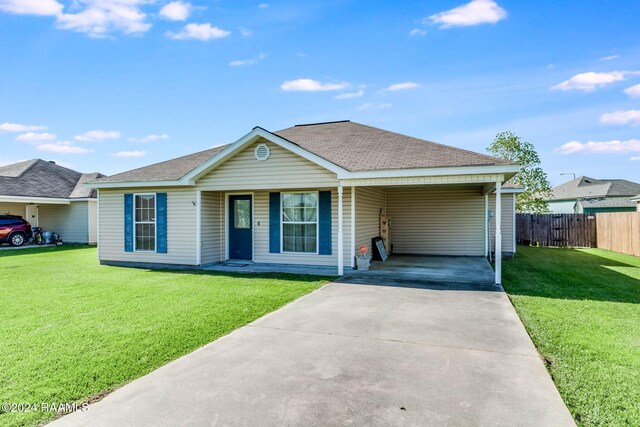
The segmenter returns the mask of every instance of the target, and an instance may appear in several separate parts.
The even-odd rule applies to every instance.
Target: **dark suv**
[[[30,223],[19,216],[13,215],[0,215],[0,243],[8,243],[13,246],[21,246],[28,241],[32,234],[32,231]]]

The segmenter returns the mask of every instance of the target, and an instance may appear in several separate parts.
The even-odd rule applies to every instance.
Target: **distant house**
[[[631,199],[640,192],[640,184],[631,181],[620,179],[598,179],[582,176],[555,187],[552,190],[552,198],[547,201],[551,213],[586,213],[635,211],[637,209],[636,202]]]
[[[84,183],[103,177],[101,173],[81,173],[58,165],[53,162],[39,159],[34,159],[0,167],[0,214],[9,214],[18,215],[28,220],[32,225],[60,234],[65,242],[97,244],[97,198],[95,190],[84,187]]]
[[[632,198],[631,197],[631,201],[635,202],[636,204],[636,209],[639,213],[640,211],[640,194],[637,195]]]

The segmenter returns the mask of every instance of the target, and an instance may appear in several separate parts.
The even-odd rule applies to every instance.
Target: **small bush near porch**
[[[0,394],[2,402],[29,403],[86,401],[127,383],[321,286],[326,280],[320,277],[281,275],[248,276],[190,271],[158,271],[102,266],[98,264],[95,248],[65,246],[48,248],[0,251],[1,279],[0,342]],[[37,425],[56,415],[48,412],[6,413],[0,410],[0,425]]]
[[[503,283],[518,313],[539,351],[545,357],[550,372],[565,402],[579,425],[588,426],[621,425],[640,425],[640,258],[598,249],[559,249],[524,247],[520,246],[516,259],[504,263]]]

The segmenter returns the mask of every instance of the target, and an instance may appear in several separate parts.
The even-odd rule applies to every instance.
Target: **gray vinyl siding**
[[[97,201],[88,201],[88,234],[89,238],[88,243],[91,244],[97,244]]]
[[[202,206],[201,221],[201,263],[206,264],[220,262],[224,260],[223,230],[224,222],[222,215],[222,208],[224,204],[223,193],[217,192],[202,192],[201,199]]]
[[[394,253],[404,254],[448,255],[465,256],[482,256],[484,252],[484,197],[480,189],[449,187],[406,187],[387,190],[386,195],[387,214],[391,217],[390,238]]]
[[[515,230],[514,217],[514,194],[502,194],[501,202],[502,208],[501,228],[502,240],[502,252],[507,254],[515,252],[514,243],[514,234]],[[491,219],[489,231],[491,238],[491,251],[495,250],[495,199],[495,194],[491,194],[488,201],[489,209],[494,215]]]
[[[561,200],[559,201],[551,201],[547,202],[548,208],[549,206],[550,213],[575,213],[576,204],[576,200]]]
[[[370,249],[371,254],[371,239],[379,235],[379,221],[380,211],[385,209],[385,193],[383,189],[372,187],[357,187],[355,191],[356,211],[355,242],[356,249],[361,245],[367,245]],[[359,253],[356,250],[356,255]]]
[[[143,189],[101,189],[99,193],[99,257],[101,261],[108,261],[196,265],[196,191],[192,188],[145,188]],[[167,192],[167,253],[143,252],[124,252],[124,193],[155,193],[157,192]]]
[[[88,221],[89,210],[87,201],[73,201],[67,205],[40,204],[38,210],[38,215],[39,225],[43,230],[53,232],[60,234],[63,241],[67,243],[89,243],[89,219]]]
[[[197,181],[197,188],[204,190],[260,190],[294,188],[312,188],[337,187],[338,182],[335,174],[273,143],[266,143],[270,149],[270,157],[264,161],[258,161],[253,154],[258,142],[244,149],[244,150]]]
[[[0,214],[6,214],[17,215],[25,218],[26,214],[25,203],[10,203],[0,202]]]

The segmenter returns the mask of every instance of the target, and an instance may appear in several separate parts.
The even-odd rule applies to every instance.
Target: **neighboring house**
[[[584,213],[615,212],[636,211],[636,204],[630,198],[640,192],[640,184],[631,181],[619,179],[613,179],[603,180],[582,176],[552,188],[552,198],[547,201],[551,213]]]
[[[7,213],[21,216],[29,221],[31,225],[40,227],[44,230],[59,233],[64,242],[97,244],[97,199],[95,190],[84,187],[84,183],[103,177],[100,173],[82,173],[57,165],[53,162],[38,159],[34,159],[0,167],[0,214]]]
[[[632,198],[630,200],[636,203],[636,209],[639,213],[640,211],[640,193],[639,195],[635,196]]]
[[[515,252],[514,215],[514,192],[500,190],[502,185],[520,169],[517,164],[490,156],[447,146],[347,121],[294,126],[274,133],[257,127],[234,143],[97,180],[88,186],[99,190],[99,257],[102,263],[120,265],[176,264],[197,266],[237,259],[261,263],[336,266],[340,275],[347,268],[353,268],[357,248],[364,244],[371,247],[371,239],[379,235],[379,218],[382,213],[391,217],[391,247],[394,254],[481,256],[487,255],[487,208],[501,212],[491,220],[501,225],[493,235],[499,243],[495,250],[497,256],[496,281],[500,281],[501,254]]]

